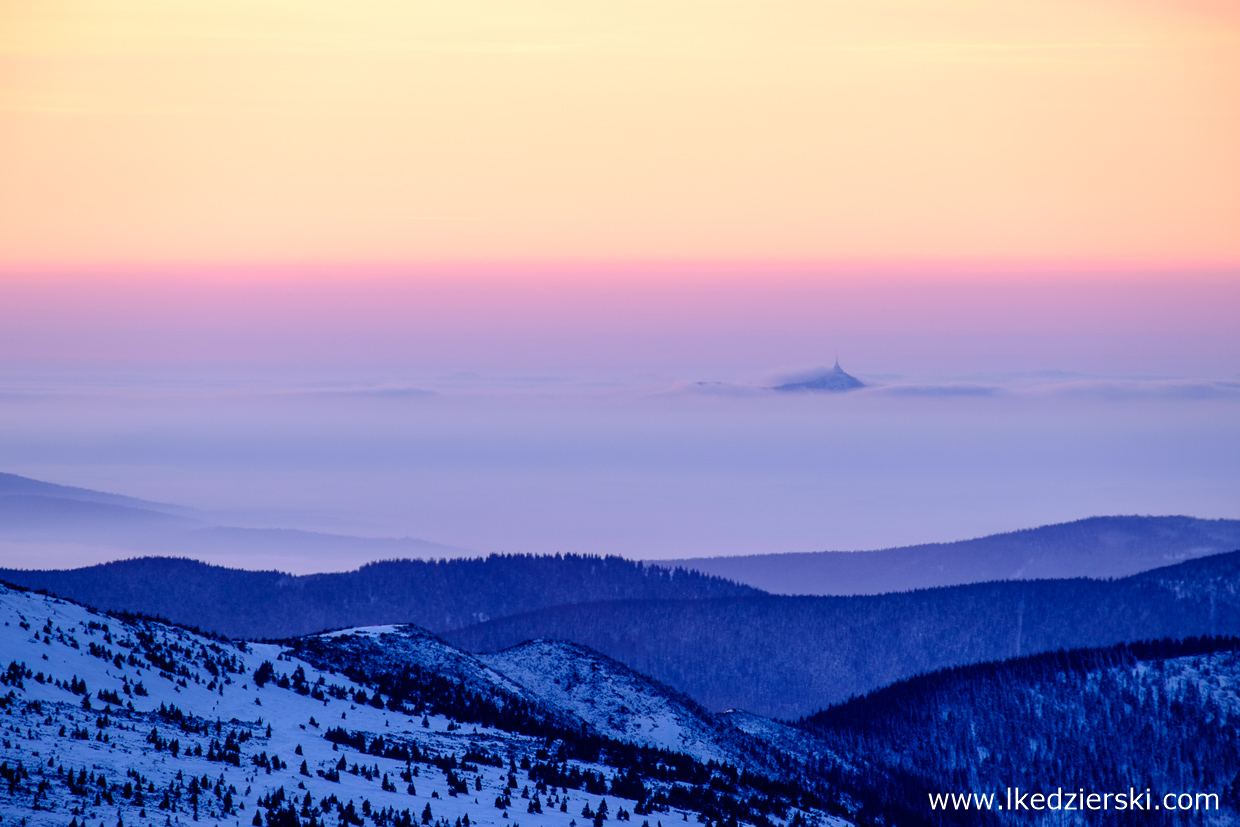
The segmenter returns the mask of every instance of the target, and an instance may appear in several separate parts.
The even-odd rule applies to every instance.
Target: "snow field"
[[[195,823],[247,827],[258,814],[266,827],[374,825],[378,827],[588,827],[605,799],[609,821],[633,812],[634,800],[536,784],[520,766],[544,746],[541,739],[430,715],[373,706],[371,689],[292,656],[282,645],[222,641],[150,620],[107,616],[61,599],[0,587],[0,669],[7,667],[0,689],[0,824],[36,827],[154,827]],[[690,731],[676,715],[621,680],[611,692],[607,715],[637,715],[639,724],[621,722],[622,731],[638,742],[693,748],[713,758],[725,754],[704,732]],[[413,761],[365,753],[326,738],[331,728],[417,754]],[[666,827],[698,818],[694,812],[674,811],[630,816],[633,826]],[[526,662],[526,672],[507,676],[484,666],[485,679],[536,696],[540,687],[522,685],[536,666]],[[467,654],[435,651],[446,669],[471,668]],[[398,626],[332,633],[381,637],[399,632]],[[568,766],[609,777],[612,768],[570,760]],[[313,695],[277,685],[296,672]],[[255,672],[269,661],[274,677],[258,685]],[[467,754],[494,757],[502,766],[463,760]],[[804,814],[821,824],[838,822],[813,812]],[[682,734],[665,740],[660,730]]]

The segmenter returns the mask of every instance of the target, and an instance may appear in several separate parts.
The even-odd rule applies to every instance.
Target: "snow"
[[[609,658],[579,645],[564,641],[537,640],[494,654],[479,656],[482,661],[521,684],[552,707],[585,720],[601,734],[618,739],[693,755],[702,761],[738,763],[738,755],[718,743],[727,734],[709,714],[689,698],[640,674]]]
[[[377,638],[385,635],[398,634],[407,627],[400,625],[378,625],[380,626],[359,627],[324,633],[317,636],[326,639],[332,639],[345,636],[360,636]]]
[[[553,787],[542,793],[523,771],[516,769],[517,789],[508,790],[510,761],[535,754],[543,740],[486,727],[453,722],[440,715],[421,716],[353,702],[352,695],[365,688],[337,673],[317,669],[284,645],[218,641],[155,621],[118,619],[60,599],[0,586],[0,669],[9,666],[0,685],[0,771],[11,773],[20,765],[30,777],[0,784],[0,823],[25,825],[154,827],[190,823],[247,827],[264,799],[282,792],[304,818],[313,809],[318,824],[337,824],[339,805],[352,804],[367,826],[383,827],[377,811],[407,812],[419,826],[429,805],[432,827],[446,827],[467,816],[470,827],[587,827],[581,809],[608,797],[611,814],[635,806],[630,800]],[[647,680],[598,655],[556,644],[494,656],[485,664],[414,627],[381,626],[322,635],[334,644],[377,643],[393,657],[409,657],[482,686],[538,698],[615,736],[722,759],[733,751],[710,740],[719,728]],[[464,796],[449,789],[448,776],[429,762],[380,757],[328,741],[323,735],[333,726],[460,761],[466,751],[482,749],[503,759],[503,768],[479,762],[457,771],[469,785]],[[308,684],[324,691],[320,699],[278,686],[276,680],[257,687],[253,672],[267,660],[280,677],[302,670]],[[243,740],[239,766],[207,759],[231,734]],[[180,727],[163,706],[190,715],[191,728]],[[529,813],[522,789],[539,799],[542,813]],[[650,815],[650,827],[663,820],[681,821],[679,812]],[[553,668],[541,673],[531,653],[541,651]],[[610,768],[569,761],[572,766],[611,774]],[[76,795],[67,778],[89,776]],[[806,815],[822,824],[844,823],[812,812]],[[508,809],[496,809],[496,797],[512,795]],[[142,787],[141,795],[124,793],[126,782]],[[412,771],[413,794],[401,774]],[[633,815],[633,827],[647,819]]]
[[[841,770],[856,772],[861,769],[849,757],[834,750],[813,734],[789,725],[742,710],[727,710],[719,716],[721,720],[734,729],[750,736],[759,743],[765,746],[774,759],[774,763],[793,767],[809,765],[826,761],[832,763]]]
[[[376,663],[419,667],[424,670],[452,678],[462,686],[484,696],[495,694],[516,696],[537,704],[538,699],[519,684],[472,656],[448,644],[428,631],[412,625],[368,627],[347,630],[311,637],[335,642],[339,648],[365,653],[370,661]],[[294,648],[301,648],[295,640]]]

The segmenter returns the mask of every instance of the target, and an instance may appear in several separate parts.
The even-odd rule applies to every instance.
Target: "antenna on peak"
[[[840,368],[838,356],[838,352],[837,350],[835,357],[835,364],[834,366],[836,370],[839,370]]]

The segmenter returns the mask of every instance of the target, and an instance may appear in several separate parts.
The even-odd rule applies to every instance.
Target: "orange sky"
[[[222,265],[680,261],[1093,263],[1110,266],[1225,265],[1240,262],[1240,8],[1224,0],[588,0],[0,0],[0,272],[115,270]]]

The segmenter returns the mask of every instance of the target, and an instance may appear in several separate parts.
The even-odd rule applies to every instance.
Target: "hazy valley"
[[[847,555],[874,561],[870,573],[854,564],[854,585],[893,561],[893,584],[990,560],[1004,576],[985,582],[849,596],[776,595],[705,571],[635,562],[617,557],[497,555],[482,558],[380,561],[351,572],[300,576],[230,569],[176,557],[145,557],[74,570],[3,570],[0,609],[4,614],[0,812],[31,825],[176,824],[189,819],[229,825],[373,827],[578,826],[637,820],[649,827],[690,820],[714,827],[957,824],[959,815],[929,805],[935,795],[1057,782],[1117,793],[1128,784],[1214,796],[1207,823],[1230,824],[1240,817],[1240,774],[1233,722],[1240,713],[1240,551],[1226,550],[1233,523],[1182,518],[1097,518],[953,544]],[[62,533],[194,522],[198,532],[262,531],[213,527],[179,508],[5,478],[0,532],[33,536],[63,520]],[[970,823],[1023,824],[1027,816],[995,809],[971,813]],[[1134,813],[1077,814],[1066,823],[1122,823]],[[281,542],[324,542],[320,536],[288,533]],[[1142,823],[1180,823],[1166,812]]]

